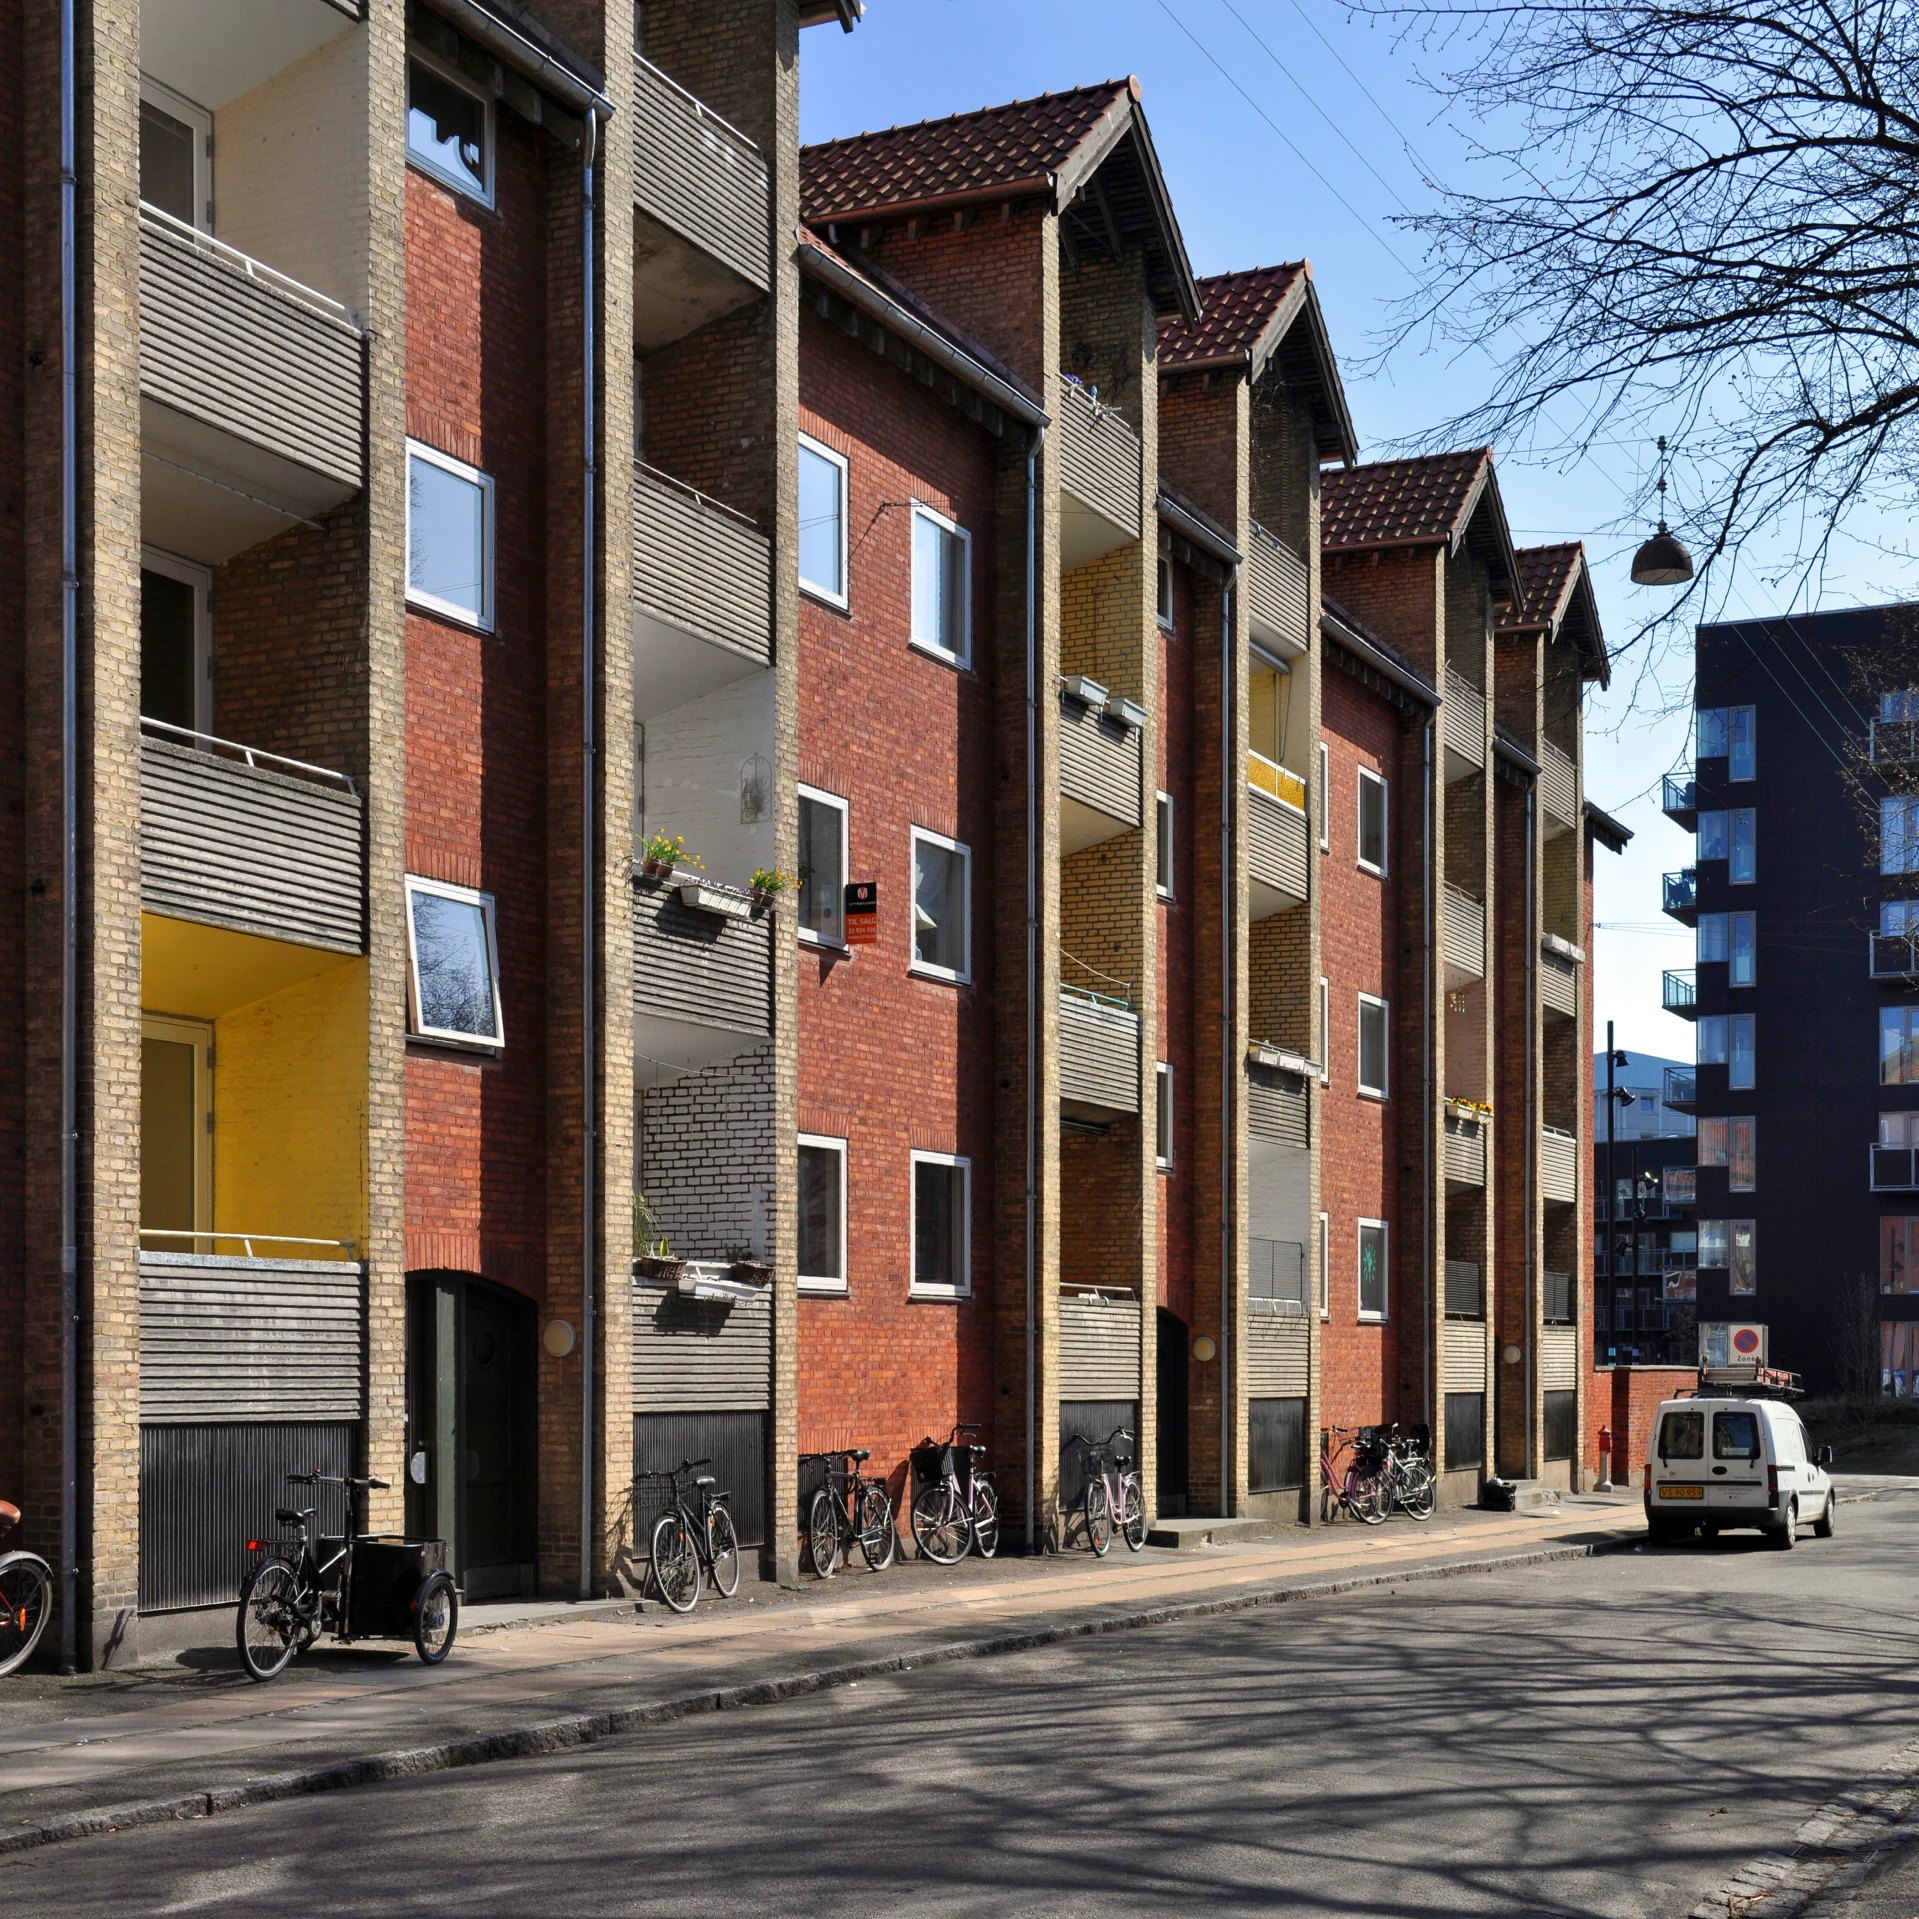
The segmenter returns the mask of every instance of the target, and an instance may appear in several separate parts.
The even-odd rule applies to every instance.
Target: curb
[[[776,1703],[896,1672],[1023,1652],[1100,1634],[1200,1619],[1389,1586],[1594,1557],[1644,1542],[1625,1536],[1278,1586],[1212,1599],[1178,1601],[1116,1613],[1096,1613],[730,1687],[707,1687],[643,1705],[576,1714],[237,1782],[229,1786],[80,1811],[0,1834],[0,1857],[23,1853],[57,1842],[234,1811],[297,1797],[571,1750],[699,1714]]]

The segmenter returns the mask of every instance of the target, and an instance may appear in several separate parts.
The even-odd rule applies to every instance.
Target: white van
[[[1726,1528],[1755,1528],[1767,1534],[1774,1545],[1790,1550],[1802,1525],[1824,1539],[1833,1535],[1835,1496],[1829,1473],[1831,1447],[1813,1449],[1796,1410],[1778,1399],[1698,1396],[1664,1402],[1658,1409],[1646,1472],[1644,1500],[1650,1541],[1661,1544],[1699,1529],[1707,1538]]]

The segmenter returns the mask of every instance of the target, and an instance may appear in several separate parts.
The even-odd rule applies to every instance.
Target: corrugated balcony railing
[[[1143,524],[1143,451],[1139,437],[1119,412],[1099,404],[1086,388],[1070,382],[1063,386],[1056,432],[1061,487],[1078,506],[1107,524],[1117,538],[1068,525],[1063,534],[1062,568],[1084,563],[1128,540],[1140,538]]]
[[[1452,990],[1484,977],[1486,968],[1486,916],[1484,903],[1448,882],[1443,886],[1442,913],[1442,952],[1446,986]]]
[[[1247,1062],[1247,1121],[1249,1135],[1255,1140],[1303,1150],[1310,1144],[1310,1092],[1304,1073],[1285,1066],[1267,1064],[1255,1057]]]
[[[640,210],[721,261],[730,270],[764,292],[770,285],[771,239],[771,185],[766,160],[756,144],[657,67],[635,55],[634,196]]]
[[[1248,542],[1243,580],[1250,626],[1255,637],[1291,655],[1306,651],[1310,641],[1310,582],[1306,563],[1283,541],[1254,522]]]
[[[1059,1081],[1062,1104],[1072,1108],[1091,1108],[1123,1116],[1140,1112],[1140,1018],[1121,999],[1062,983],[1059,989]]]
[[[340,952],[357,953],[364,949],[365,904],[364,804],[348,776],[145,719],[141,744],[141,904],[146,912]]]
[[[1444,1120],[1444,1145],[1445,1175],[1448,1191],[1484,1188],[1487,1178],[1488,1151],[1491,1122],[1489,1118],[1469,1118],[1449,1111]]]
[[[1547,815],[1568,828],[1579,825],[1577,772],[1573,762],[1563,751],[1547,741],[1541,741],[1539,749],[1539,797]]]
[[[1869,977],[1876,979],[1905,980],[1919,978],[1919,935],[1871,934],[1869,938]]]
[[[1445,749],[1452,763],[1448,770],[1455,776],[1484,767],[1486,752],[1486,701],[1484,693],[1457,673],[1449,672],[1446,678],[1442,711]]]
[[[1059,698],[1060,725],[1059,748],[1063,852],[1072,853],[1141,825],[1143,814],[1143,754],[1141,730],[1109,715],[1103,706],[1061,691]]]
[[[1662,1103],[1672,1110],[1691,1113],[1696,1105],[1697,1095],[1696,1071],[1692,1068],[1666,1067],[1663,1074]]]
[[[634,510],[635,566],[633,592],[636,611],[649,620],[683,631],[765,666],[772,657],[771,543],[750,519],[664,473],[642,465],[636,472]]]
[[[1696,830],[1697,812],[1696,784],[1692,772],[1689,770],[1679,775],[1665,775],[1662,781],[1662,812],[1688,832]]]
[[[648,876],[636,871],[634,891],[634,1038],[636,1083],[646,1087],[667,1084],[711,1064],[751,1052],[768,1040],[773,1030],[773,938],[778,916],[745,892],[682,873]]]
[[[1547,1012],[1569,1019],[1577,1018],[1579,1008],[1579,979],[1577,963],[1542,941],[1537,977],[1541,1004]]]
[[[1478,1262],[1448,1258],[1444,1263],[1444,1309],[1446,1317],[1478,1320],[1484,1317],[1485,1299],[1482,1267]]]
[[[1296,775],[1257,754],[1248,755],[1247,832],[1249,872],[1254,885],[1252,915],[1256,920],[1304,902],[1309,895],[1309,838],[1305,783]]]
[[[1919,1190],[1919,1149],[1909,1146],[1874,1144],[1870,1149],[1869,1173],[1870,1191],[1879,1192]]]
[[[1693,972],[1682,970],[1665,970],[1662,975],[1662,1003],[1664,1010],[1686,1019],[1697,1019],[1696,979]]]
[[[1684,924],[1692,927],[1697,922],[1697,873],[1694,867],[1663,875],[1663,912]]]
[[[1574,1203],[1578,1196],[1578,1160],[1579,1144],[1575,1135],[1563,1129],[1551,1126],[1542,1126],[1540,1137],[1539,1177],[1541,1196],[1549,1202]]]

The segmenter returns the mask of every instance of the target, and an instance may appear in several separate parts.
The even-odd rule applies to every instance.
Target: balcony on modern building
[[[756,1051],[773,1031],[773,942],[778,914],[745,891],[677,870],[661,870],[635,872],[633,915],[634,963],[633,987],[635,1083],[640,1089],[666,1085],[716,1063]]]
[[[1444,750],[1444,779],[1449,783],[1484,770],[1487,748],[1487,706],[1485,693],[1456,670],[1447,671],[1442,711]]]
[[[1250,629],[1254,642],[1289,660],[1307,652],[1311,640],[1310,583],[1307,565],[1287,544],[1255,522],[1251,525],[1242,580]]]
[[[1876,980],[1908,981],[1919,979],[1919,934],[1869,934],[1869,977]]]
[[[771,286],[772,226],[770,173],[760,147],[661,69],[636,53],[633,127],[635,212],[634,325],[636,349],[647,354],[763,296]]]
[[[1697,1099],[1697,1082],[1696,1069],[1689,1067],[1666,1067],[1663,1074],[1662,1103],[1670,1110],[1690,1114],[1695,1111]]]
[[[1444,1315],[1449,1319],[1480,1321],[1485,1317],[1485,1293],[1482,1268],[1478,1262],[1459,1259],[1448,1259],[1444,1262],[1443,1285]]]
[[[1106,687],[1080,674],[1062,680],[1059,697],[1060,728],[1059,745],[1061,805],[1060,840],[1062,855],[1070,855],[1140,827],[1143,817],[1143,711],[1136,703],[1110,693]]]
[[[1876,718],[1869,721],[1869,758],[1874,766],[1888,765],[1907,766],[1919,760],[1919,718]]]
[[[1542,1009],[1549,1015],[1570,1020],[1578,1017],[1580,1002],[1579,968],[1584,964],[1585,955],[1582,948],[1554,934],[1543,934],[1540,943],[1540,961],[1537,975]]]
[[[1691,770],[1679,775],[1665,775],[1662,781],[1662,810],[1666,816],[1688,832],[1696,831],[1697,822],[1697,803],[1696,784]]]
[[[1487,949],[1486,911],[1484,902],[1448,882],[1443,887],[1441,907],[1444,986],[1449,991],[1457,990],[1485,977]]]
[[[1467,1192],[1484,1188],[1487,1182],[1491,1125],[1490,1111],[1469,1102],[1448,1100],[1444,1122],[1444,1155],[1446,1190],[1450,1194]]]
[[[1668,970],[1662,973],[1662,1007],[1668,1012],[1692,1021],[1697,1018],[1697,998],[1695,974],[1691,970]]]
[[[1667,1166],[1661,1170],[1660,1181],[1661,1197],[1666,1211],[1669,1215],[1677,1209],[1690,1209],[1697,1204],[1697,1166]]]
[[[1870,1149],[1869,1172],[1869,1189],[1875,1192],[1902,1192],[1919,1191],[1919,1148],[1901,1145],[1873,1144]]]
[[[1571,1204],[1578,1199],[1578,1159],[1579,1145],[1576,1135],[1562,1128],[1546,1125],[1540,1131],[1539,1181],[1541,1197],[1550,1202]]]
[[[1127,996],[1064,983],[1059,988],[1059,1078],[1061,1113],[1067,1118],[1100,1126],[1141,1111],[1140,1021]]]
[[[1689,867],[1679,871],[1666,873],[1663,877],[1663,912],[1689,927],[1696,925],[1698,912],[1696,868]]]
[[[1544,817],[1547,836],[1552,837],[1556,830],[1569,830],[1579,826],[1579,791],[1577,770],[1572,759],[1549,740],[1541,740],[1539,748],[1539,765],[1538,794]]]
[[[1100,404],[1090,389],[1070,379],[1062,385],[1059,417],[1054,436],[1062,498],[1060,570],[1067,573],[1141,538],[1143,525],[1143,448],[1137,433],[1118,411]]]
[[[1255,752],[1248,755],[1247,831],[1250,884],[1250,919],[1257,921],[1304,903],[1309,894],[1309,838],[1306,783],[1299,775]]]

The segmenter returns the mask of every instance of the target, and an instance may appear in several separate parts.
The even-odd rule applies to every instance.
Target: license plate
[[[1669,1484],[1660,1485],[1659,1495],[1661,1499],[1681,1499],[1698,1500],[1704,1497],[1704,1487],[1691,1484]]]

